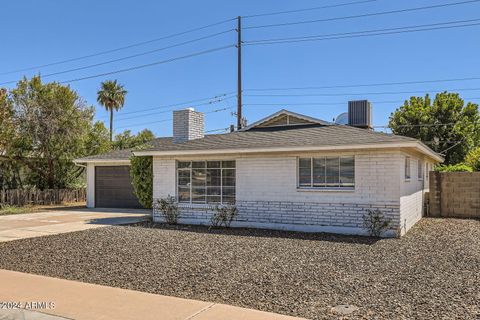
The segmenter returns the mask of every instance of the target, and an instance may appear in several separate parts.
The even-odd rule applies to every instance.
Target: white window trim
[[[405,158],[404,165],[404,178],[407,182],[411,181],[411,158],[410,156],[406,156]],[[408,177],[407,174],[407,166],[408,168]],[[408,167],[407,165],[408,163]]]
[[[306,192],[351,192],[355,191],[356,185],[355,179],[356,173],[355,167],[356,165],[356,159],[355,155],[329,155],[323,156],[297,157],[296,166],[296,180],[297,178],[296,185],[297,191]],[[343,186],[335,187],[313,187],[313,159],[320,157],[339,157],[337,158],[346,157],[353,157],[354,161],[354,181],[352,187],[341,187]],[[310,172],[311,176],[311,186],[300,186],[300,161],[301,157],[302,159],[309,158],[311,162],[311,168]],[[340,173],[340,160],[339,162],[339,175]]]
[[[423,181],[424,179],[424,162],[420,159],[418,159],[417,162],[417,177],[418,181]]]
[[[235,170],[235,204],[236,202],[236,160],[232,159],[225,160],[225,159],[221,160],[215,159],[211,159],[207,160],[176,160],[175,167],[175,198],[177,203],[182,206],[187,206],[193,208],[208,208],[213,207],[216,205],[232,204],[228,202],[223,202],[223,169],[228,169]],[[218,161],[221,163],[224,161],[235,161],[235,168],[223,168],[221,164],[220,168],[212,168],[215,169],[220,169],[221,174],[220,178],[221,182],[220,189],[220,203],[200,203],[192,202],[192,185],[191,182],[189,188],[190,190],[190,202],[180,202],[179,197],[178,188],[179,190],[178,181],[178,174],[179,170],[190,170],[190,179],[192,179],[192,173],[193,167],[187,168],[178,168],[178,162],[208,162],[210,161]],[[207,167],[204,169],[208,169]]]

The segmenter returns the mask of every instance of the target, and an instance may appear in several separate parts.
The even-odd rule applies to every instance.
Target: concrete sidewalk
[[[99,209],[77,208],[76,209],[52,210],[44,211],[36,213],[20,214],[0,216],[0,242],[62,233],[78,231],[107,226],[134,223],[147,219],[151,214],[149,210],[107,209]]]
[[[36,312],[71,319],[83,319],[120,320],[124,319],[163,320],[293,320],[298,318],[220,304],[171,297],[117,288],[103,286],[28,274],[0,269],[0,302],[16,301],[24,304],[28,302],[46,303],[48,308],[30,310]],[[31,313],[26,319],[48,319],[39,317],[35,318],[35,314]]]

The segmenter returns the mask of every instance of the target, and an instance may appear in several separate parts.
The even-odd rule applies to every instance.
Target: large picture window
[[[177,198],[179,202],[184,203],[235,203],[235,161],[183,161],[177,163]]]
[[[354,188],[355,184],[355,161],[354,156],[348,156],[334,157],[326,156],[328,157],[299,158],[298,169],[298,179],[300,188]]]

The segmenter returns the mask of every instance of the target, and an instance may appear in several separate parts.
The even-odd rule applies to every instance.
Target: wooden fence
[[[432,172],[430,176],[429,187],[429,215],[436,217],[480,218],[480,172],[475,172],[471,173],[465,172]]]
[[[83,189],[54,189],[40,190],[36,189],[26,190],[21,189],[5,190],[0,190],[0,204],[6,204],[18,206],[22,206],[30,204],[35,205],[47,205],[67,203],[78,202],[86,202],[86,189],[82,188]]]

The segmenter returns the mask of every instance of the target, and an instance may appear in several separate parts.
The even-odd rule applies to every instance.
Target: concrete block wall
[[[86,170],[87,184],[87,188],[86,193],[87,191],[87,197],[86,206],[89,208],[94,208],[95,206],[95,165],[92,163],[88,163],[87,166]]]
[[[429,200],[428,202],[429,206],[429,210],[428,214],[431,216],[437,217],[441,216],[441,176],[439,172],[431,172],[429,180]]]
[[[399,229],[401,220],[400,215],[400,178],[403,174],[404,157],[400,151],[360,151],[358,152],[328,153],[312,153],[272,155],[242,155],[236,157],[236,204],[239,209],[239,216],[233,225],[242,226],[303,231],[319,231],[358,234],[364,234],[362,216],[369,209],[379,209],[392,220],[391,230],[388,235],[393,235]],[[306,190],[297,188],[297,157],[322,156],[325,155],[355,155],[355,188],[351,190]],[[156,199],[176,194],[176,160],[209,160],[203,157],[185,158],[154,158],[153,166],[154,176],[153,194]],[[180,222],[189,223],[208,224],[213,211],[211,206],[181,204],[182,216]],[[156,211],[153,216],[157,222],[163,219]],[[210,157],[221,161],[222,157]]]
[[[480,172],[475,172],[471,173],[465,172],[447,172],[443,173],[435,172],[431,174],[430,185],[430,215],[440,217],[480,218]]]
[[[320,153],[307,153],[278,156],[262,156],[248,157],[237,159],[237,200],[248,201],[281,201],[326,203],[389,204],[398,205],[400,193],[398,178],[398,166],[401,161],[399,152],[378,152],[372,151],[368,152]],[[355,155],[355,190],[341,190],[301,189],[297,188],[297,157],[331,156],[341,156],[343,155]]]
[[[156,199],[165,198],[169,196],[176,196],[176,159],[161,159],[153,158],[153,198]]]

